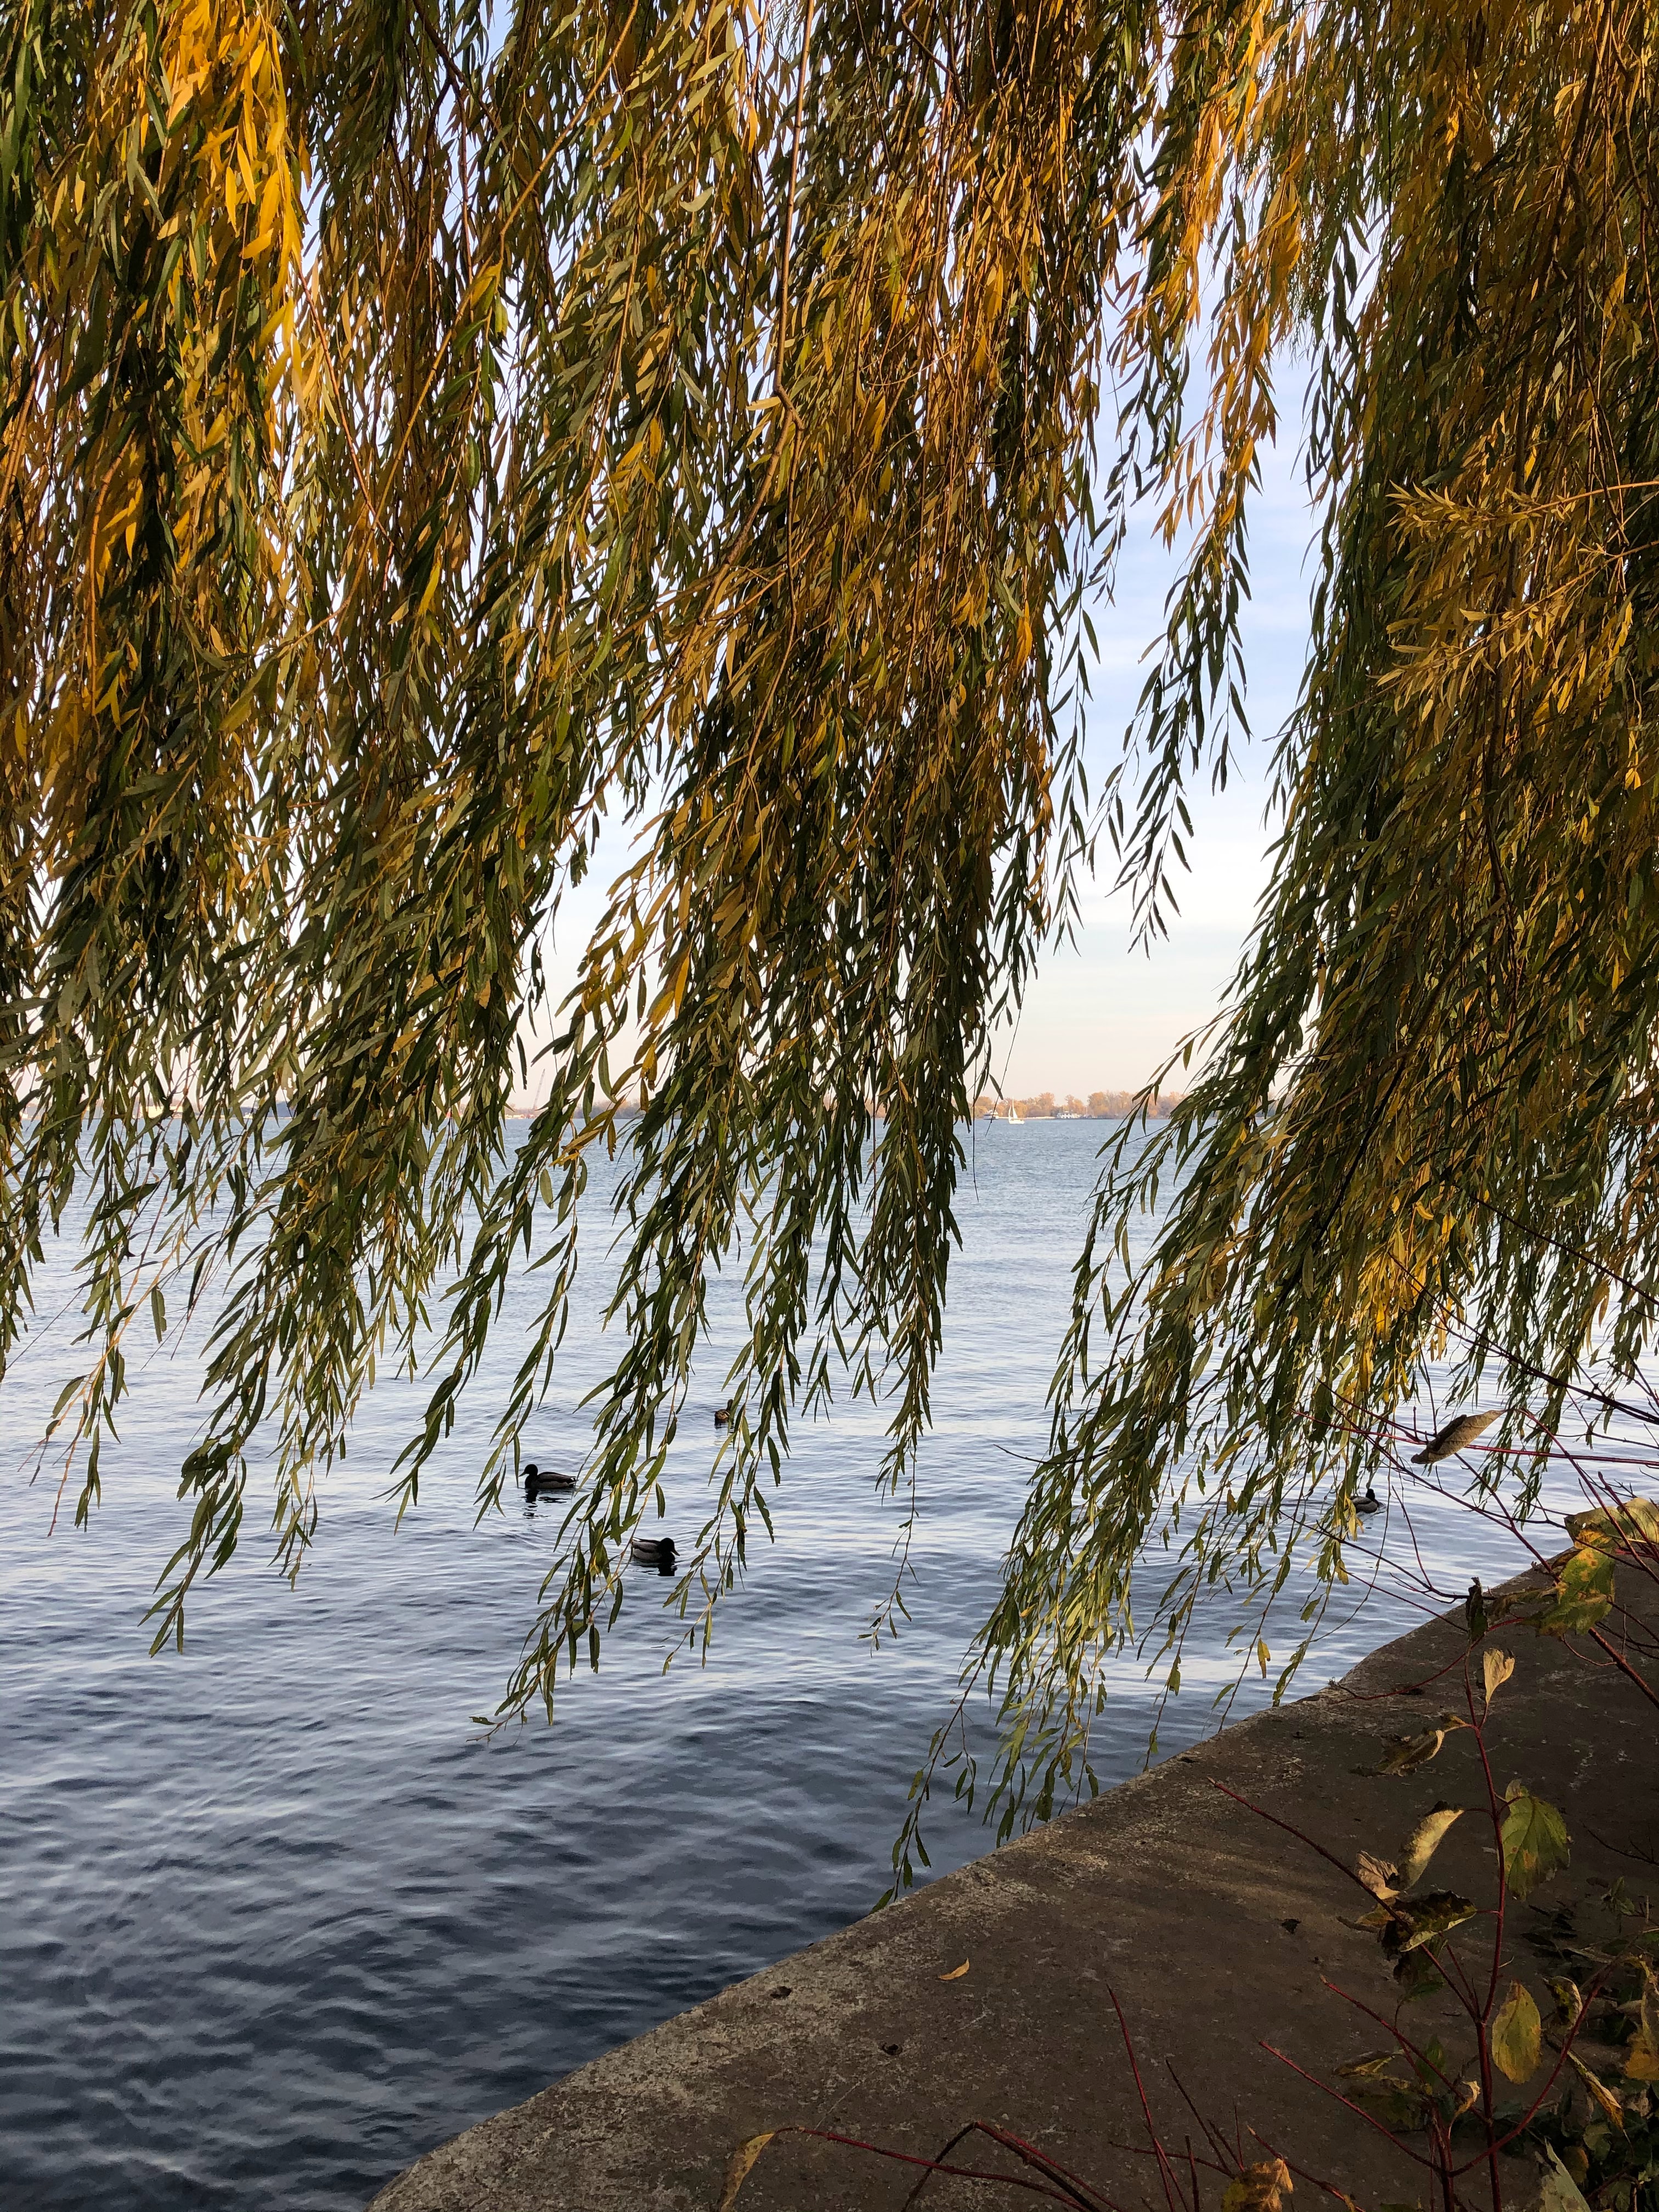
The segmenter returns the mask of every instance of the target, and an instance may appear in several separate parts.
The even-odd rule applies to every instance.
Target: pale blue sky
[[[1151,951],[1130,950],[1132,920],[1128,896],[1113,894],[1114,856],[1103,839],[1099,877],[1079,886],[1083,924],[1077,945],[1051,950],[1027,999],[1000,1080],[1012,1096],[1133,1088],[1148,1079],[1185,1037],[1211,1018],[1234,971],[1267,876],[1267,851],[1273,832],[1264,822],[1273,738],[1296,701],[1308,640],[1311,523],[1300,471],[1291,451],[1295,417],[1279,451],[1268,458],[1249,532],[1252,598],[1245,623],[1251,741],[1234,763],[1224,794],[1211,793],[1207,775],[1188,797],[1197,835],[1188,845],[1191,872],[1176,880],[1181,912]],[[1174,562],[1151,538],[1126,551],[1115,601],[1097,621],[1103,663],[1094,680],[1089,731],[1090,780],[1121,755],[1121,740],[1146,677],[1146,647],[1160,635]]]

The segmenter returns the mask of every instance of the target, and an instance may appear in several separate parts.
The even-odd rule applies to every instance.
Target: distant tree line
[[[1013,1099],[982,1092],[974,1100],[973,1119],[1006,1118],[1012,1106],[1025,1120],[1065,1117],[1121,1120],[1138,1109],[1139,1094],[1133,1091],[1092,1091],[1085,1100],[1073,1093],[1062,1097],[1047,1091],[1030,1097]],[[604,1102],[604,1112],[624,1118],[637,1115],[641,1109],[639,1100],[627,1096]],[[1152,1108],[1152,1118],[1166,1118],[1179,1103],[1183,1093],[1162,1093]],[[532,1119],[538,1109],[526,1104],[513,1109],[514,1118]]]
[[[1016,1109],[1022,1118],[1029,1120],[1070,1116],[1074,1118],[1121,1119],[1138,1110],[1140,1094],[1128,1091],[1095,1091],[1085,1100],[1073,1093],[1060,1098],[1048,1091],[1029,1098],[1008,1099],[981,1093],[975,1101],[974,1119],[1006,1118],[1011,1107]],[[1180,1102],[1181,1094],[1160,1094],[1152,1109],[1152,1118],[1166,1117]]]

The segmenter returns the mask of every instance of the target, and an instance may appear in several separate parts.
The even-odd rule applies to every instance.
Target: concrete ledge
[[[1371,2130],[1261,2049],[1264,2038],[1316,2074],[1387,2040],[1375,2025],[1323,1985],[1325,1977],[1386,2014],[1396,1995],[1373,1937],[1350,1924],[1365,1901],[1331,1866],[1213,1788],[1217,1781],[1301,1827],[1348,1864],[1361,1847],[1389,1853],[1434,1802],[1484,1801],[1470,1739],[1454,1736],[1431,1767],[1405,1778],[1376,1775],[1380,1743],[1462,1702],[1461,1676],[1414,1695],[1401,1690],[1462,1656],[1462,1618],[1433,1622],[1382,1649],[1334,1688],[1254,1718],[633,2040],[426,2155],[377,2195],[370,2212],[714,2212],[728,2155],[744,2138],[792,2122],[823,2127],[928,2156],[975,2117],[1008,2127],[1121,2201],[1139,2204],[1159,2192],[1146,2157],[1120,2147],[1146,2139],[1109,1991],[1122,2003],[1164,2137],[1175,2148],[1197,2131],[1166,2067],[1227,2136],[1252,2129],[1306,2172],[1334,2180],[1367,2203],[1422,2198],[1422,2173]],[[1564,1810],[1574,1840],[1573,1864],[1511,1918],[1515,1970],[1532,1972],[1564,1912],[1587,1913],[1620,1872],[1639,1893],[1659,1842],[1655,1711],[1617,1671],[1523,1631],[1498,1639],[1518,1660],[1491,1730],[1498,1788],[1516,1776]],[[917,2172],[822,2142],[790,2138],[769,2148],[744,2187],[741,2212],[901,2207]],[[1436,1862],[1436,1881],[1485,1899],[1492,1891],[1492,1829],[1472,1818],[1455,1828]],[[1018,2203],[1019,2194],[935,2177],[922,2200],[928,2212]],[[1510,2204],[1536,2196],[1530,2167],[1508,2160]],[[1443,2033],[1455,2055],[1468,2040],[1446,2009]],[[966,1958],[971,1971],[957,1982],[939,1978]],[[1413,2009],[1425,2025],[1443,2000]],[[1304,2185],[1297,2204],[1328,2202]]]

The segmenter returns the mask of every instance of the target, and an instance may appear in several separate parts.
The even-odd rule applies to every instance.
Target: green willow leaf
[[[706,1344],[710,1273],[741,1260],[743,1319],[705,1518],[672,1601],[700,1648],[805,1418],[847,1386],[885,1408],[884,1488],[910,1500],[942,1330],[968,1119],[1044,945],[1077,918],[1076,870],[1110,851],[1147,943],[1167,929],[1200,776],[1223,782],[1246,734],[1249,523],[1289,355],[1306,365],[1313,644],[1273,771],[1284,817],[1259,921],[1216,1025],[1176,1055],[1194,1085],[1156,1133],[1143,1110],[1108,1150],[1053,1389],[1053,1426],[966,1675],[993,1686],[1003,1754],[983,1779],[948,1730],[933,1747],[1010,1830],[1090,1783],[1089,1735],[1114,1657],[1146,1635],[1170,1669],[1203,1591],[1271,1598],[1298,1560],[1338,1587],[1358,1486],[1382,1472],[1428,1359],[1450,1353],[1454,1404],[1498,1403],[1524,1455],[1475,1455],[1474,1480],[1535,1482],[1573,1390],[1594,1420],[1626,1412],[1659,1293],[1659,958],[1656,317],[1646,208],[1659,59],[1640,11],[1455,0],[1429,11],[946,0],[757,10],[721,0],[615,9],[182,0],[78,9],[17,0],[0,26],[0,1364],[16,1355],[46,1237],[77,1209],[85,1360],[55,1413],[93,1504],[139,1301],[180,1295],[207,1330],[206,1398],[155,1607],[159,1640],[239,1542],[250,1463],[271,1466],[278,1563],[297,1573],[364,1389],[422,1364],[428,1400],[398,1474],[401,1507],[455,1420],[515,1270],[541,1295],[479,1483],[490,1510],[551,1379],[579,1282],[592,1147],[619,1148],[619,1267],[583,1486],[503,1711],[550,1699],[562,1669],[596,1658]],[[1080,761],[1088,660],[1106,613],[1117,562],[1148,512],[1179,564],[1127,749],[1091,799]],[[569,891],[625,852],[568,991],[549,956]],[[1167,1533],[1176,1568],[1151,1620],[1133,1610],[1133,1563]],[[533,1052],[539,1113],[509,1128]]]

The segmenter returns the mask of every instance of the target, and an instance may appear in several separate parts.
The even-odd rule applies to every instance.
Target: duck
[[[733,1401],[729,1401],[724,1405],[716,1408],[714,1417],[716,1428],[729,1426],[732,1419],[733,1409]]]
[[[568,1474],[540,1470],[535,1462],[526,1464],[522,1477],[526,1502],[533,1504],[538,1496],[574,1491],[576,1486],[575,1478]]]
[[[1376,1495],[1373,1484],[1368,1482],[1364,1494],[1355,1503],[1355,1511],[1363,1516],[1368,1516],[1382,1510],[1382,1502]]]
[[[659,1573],[671,1576],[675,1571],[677,1548],[674,1539],[671,1536],[651,1540],[636,1534],[631,1540],[631,1556],[635,1564],[655,1566]]]

